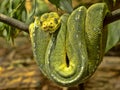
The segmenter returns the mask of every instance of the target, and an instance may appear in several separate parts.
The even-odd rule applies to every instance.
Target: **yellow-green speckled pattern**
[[[40,19],[40,23],[41,29],[50,33],[53,33],[54,32],[59,28],[60,24],[60,20],[61,20],[59,16],[56,12],[49,12],[51,13],[46,13],[41,16]]]

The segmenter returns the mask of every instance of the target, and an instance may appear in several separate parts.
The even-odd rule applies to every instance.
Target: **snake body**
[[[65,86],[70,86],[82,83],[88,79],[95,71],[98,66],[102,60],[104,53],[106,42],[106,33],[107,33],[103,28],[103,21],[108,11],[107,6],[105,3],[98,3],[91,6],[87,9],[83,6],[81,6],[73,11],[69,16],[69,14],[65,14],[60,17],[60,19],[57,15],[57,19],[54,19],[54,17],[46,19],[43,23],[46,23],[43,25],[45,26],[41,25],[41,22],[36,24],[36,22],[39,22],[39,19],[35,20],[37,21],[30,25],[30,32],[33,49],[34,54],[36,61],[38,64],[42,72],[49,78],[60,85]],[[49,24],[48,20],[49,21],[54,24]],[[43,27],[47,27],[49,29],[44,29]],[[54,25],[51,30],[51,25]],[[41,18],[40,21],[42,21]],[[49,20],[54,20],[52,21]]]

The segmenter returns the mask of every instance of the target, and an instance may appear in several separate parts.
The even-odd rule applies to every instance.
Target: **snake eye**
[[[50,24],[49,28],[53,28],[53,22],[50,22]]]
[[[40,21],[40,25],[42,25],[42,21]]]
[[[57,25],[58,23],[58,19],[56,18],[54,18],[54,21]]]
[[[53,28],[53,26],[48,27],[51,28]]]
[[[50,22],[51,25],[54,23]]]
[[[48,13],[47,13],[43,15],[42,14],[42,18],[47,19],[48,17]]]

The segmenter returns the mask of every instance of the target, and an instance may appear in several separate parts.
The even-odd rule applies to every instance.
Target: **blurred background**
[[[68,88],[61,87],[50,81],[45,77],[42,74],[39,69],[34,59],[32,50],[31,43],[29,36],[29,34],[25,32],[21,32],[21,31],[0,22],[0,90],[78,90],[80,89],[76,86]],[[108,42],[109,46],[108,49],[110,49],[105,55],[103,61],[100,65],[99,67],[92,77],[84,84],[85,88],[85,90],[120,90],[120,39],[120,20],[117,21],[109,25],[108,29],[112,31],[108,33],[114,33],[114,35],[112,34],[109,38]],[[2,13],[6,15],[17,19],[29,25],[34,20],[34,16],[39,16],[46,12],[55,11],[57,11],[56,7],[47,0],[36,0],[36,2],[33,0],[0,0],[0,13]],[[97,2],[101,2],[103,0],[72,0],[73,7],[76,8],[81,5],[85,5],[88,6],[92,4]],[[120,8],[120,1],[118,0],[119,4],[117,2],[115,6],[111,8],[112,11],[118,8]],[[110,44],[110,40],[112,41],[112,44]],[[116,46],[112,47],[114,43],[115,45]],[[115,34],[117,33],[118,35]]]

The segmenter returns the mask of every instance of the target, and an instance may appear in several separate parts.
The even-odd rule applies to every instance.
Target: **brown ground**
[[[52,82],[42,75],[38,67],[33,59],[33,57],[30,40],[29,39],[28,37],[22,37],[22,36],[15,39],[15,43],[14,47],[6,43],[5,39],[0,38],[0,90],[4,90],[2,89],[9,90],[14,90],[12,89],[19,90],[78,90],[78,87],[65,88],[57,86]],[[105,56],[103,61],[99,67],[96,72],[85,84],[85,90],[120,90],[120,56],[112,57]]]

